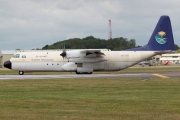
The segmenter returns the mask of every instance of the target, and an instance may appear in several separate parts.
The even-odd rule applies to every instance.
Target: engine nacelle
[[[80,50],[77,50],[73,51],[66,51],[66,58],[76,58],[85,57],[86,55],[86,53],[82,52],[78,51]]]
[[[104,53],[103,53],[99,50],[79,50],[69,51],[63,50],[63,51],[60,55],[64,58],[70,59],[73,58],[79,58],[86,57],[91,58],[94,57],[92,58],[98,57],[104,55]]]

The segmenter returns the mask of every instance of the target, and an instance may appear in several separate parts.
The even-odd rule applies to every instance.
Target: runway
[[[10,80],[25,79],[23,80],[30,79],[54,79],[71,78],[140,78],[144,79],[155,78],[167,78],[178,77],[176,78],[180,77],[180,74],[177,72],[172,72],[168,73],[140,73],[136,74],[138,73],[126,74],[89,74],[91,75],[86,74],[78,75],[74,74],[58,75],[0,75],[0,80]]]

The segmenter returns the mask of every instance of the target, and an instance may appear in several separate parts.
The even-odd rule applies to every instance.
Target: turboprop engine
[[[95,57],[100,56],[105,54],[103,53],[99,50],[78,50],[70,51],[62,50],[64,51],[60,54],[63,58],[72,59],[70,58],[75,58],[90,57]]]
[[[64,58],[77,58],[86,56],[86,53],[84,52],[78,51],[80,50],[70,51],[66,51],[64,50],[60,55]]]
[[[91,74],[93,71],[94,66],[93,68],[94,63],[97,63],[106,61],[107,60],[103,57],[104,53],[103,53],[99,50],[88,49],[86,50],[78,50],[70,51],[62,50],[64,51],[60,54],[63,58],[68,59],[68,63],[66,63],[61,67],[66,71],[76,71],[77,74],[86,73]]]

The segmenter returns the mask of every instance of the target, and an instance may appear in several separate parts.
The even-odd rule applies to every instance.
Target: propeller
[[[66,51],[64,49],[63,52],[60,54],[63,58],[66,57]]]
[[[63,52],[59,55],[63,57],[63,60],[65,58],[67,54],[66,53],[65,44],[64,47]]]

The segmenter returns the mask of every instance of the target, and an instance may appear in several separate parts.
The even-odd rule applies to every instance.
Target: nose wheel
[[[24,71],[19,71],[19,75],[24,75]]]

